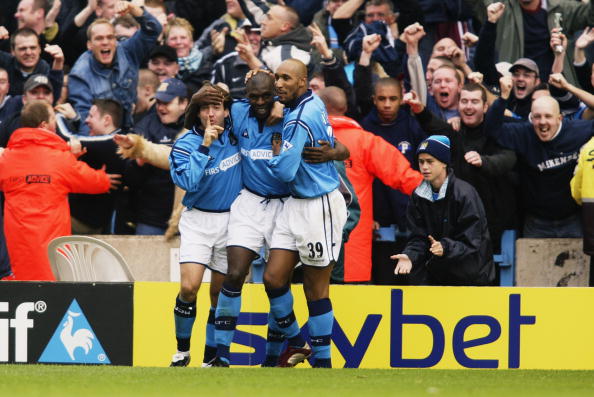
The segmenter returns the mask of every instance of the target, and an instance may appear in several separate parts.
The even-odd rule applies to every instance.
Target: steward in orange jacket
[[[372,262],[373,208],[372,183],[375,177],[379,178],[383,183],[406,194],[410,195],[423,179],[419,172],[411,168],[408,161],[398,149],[383,139],[365,130],[353,119],[343,116],[332,115],[332,107],[327,104],[329,119],[336,138],[350,150],[350,157],[345,162],[347,176],[354,187],[361,209],[361,213],[359,223],[351,233],[348,241],[345,245],[344,282],[367,282],[371,280]],[[319,95],[325,102],[324,95]]]
[[[45,122],[41,124],[44,128],[20,128],[13,133],[4,152],[0,156],[0,189],[5,193],[5,213],[4,224],[7,246],[16,280],[55,280],[49,264],[47,249],[49,242],[56,237],[71,234],[71,225],[68,201],[68,193],[79,193],[96,194],[108,192],[110,185],[110,177],[102,170],[94,170],[84,163],[76,160],[67,143],[54,133],[55,127],[55,118],[53,127]]]

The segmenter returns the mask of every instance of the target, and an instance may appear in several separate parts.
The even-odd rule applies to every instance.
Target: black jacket
[[[111,223],[113,213],[116,207],[116,202],[119,198],[120,190],[115,191],[111,191],[107,193],[94,195],[86,194],[69,194],[69,200],[72,216],[83,223],[94,228],[101,227],[104,234],[109,234]],[[113,139],[113,135],[121,133],[119,129],[106,136],[79,137],[81,144],[88,152],[78,159],[84,162],[94,169],[101,169],[104,165],[108,174],[123,174],[126,167],[127,161],[121,158],[117,153],[117,146]]]
[[[469,184],[456,178],[451,170],[448,170],[448,178],[442,187],[439,198],[433,202],[431,187],[428,182],[423,182],[412,194],[407,213],[408,227],[412,234],[403,252],[411,259],[413,266],[411,280],[412,284],[451,285],[463,285],[472,286],[491,285],[495,277],[495,272],[492,250],[484,208],[476,190]],[[440,257],[430,254],[429,234],[443,245],[444,255]]]
[[[246,97],[245,82],[245,76],[250,69],[248,65],[239,57],[237,52],[233,51],[220,58],[214,63],[214,67],[212,73],[211,82],[216,84],[220,82],[224,83],[229,87],[230,93],[233,99],[241,99]]]
[[[493,246],[498,247],[503,230],[516,228],[517,208],[515,189],[512,183],[511,173],[516,163],[516,155],[514,151],[500,146],[485,130],[495,112],[503,112],[503,106],[498,107],[492,107],[488,110],[483,123],[474,128],[461,124],[460,131],[454,131],[448,123],[430,112],[427,108],[416,117],[421,127],[428,135],[441,134],[449,137],[451,141],[451,166],[456,173],[457,177],[471,184],[477,191],[482,201],[487,217],[490,235],[493,242]],[[477,151],[481,156],[483,166],[477,167],[469,164],[464,157],[468,151]]]
[[[148,164],[139,167],[136,161],[131,161],[124,173],[124,182],[131,190],[131,202],[134,214],[133,216],[136,223],[142,223],[157,227],[166,228],[173,207],[174,195],[174,186],[169,171],[158,168]],[[166,125],[162,124],[156,112],[151,112],[134,127],[135,132],[143,136],[148,140],[154,143],[172,145],[183,126],[183,118],[177,123]]]
[[[53,70],[45,60],[41,59],[39,61],[31,74],[24,74],[20,69],[19,63],[13,55],[0,51],[0,67],[6,69],[9,78],[10,86],[8,94],[14,96],[23,94],[24,84],[28,77],[35,74],[42,74],[48,76],[54,95],[54,104],[59,98],[62,87],[64,74],[62,70]]]
[[[561,220],[573,216],[578,213],[579,207],[571,196],[569,183],[574,173],[580,149],[594,134],[594,122],[589,120],[563,120],[560,130],[554,138],[545,142],[541,141],[535,133],[533,125],[529,121],[518,123],[504,123],[503,112],[490,123],[488,131],[497,141],[501,145],[515,151],[519,162],[519,170],[524,209],[528,215],[548,220]],[[492,106],[505,106],[505,101],[499,97]]]

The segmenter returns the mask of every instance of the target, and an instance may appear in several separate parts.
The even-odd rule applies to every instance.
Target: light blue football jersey
[[[301,158],[304,146],[320,146],[317,141],[322,140],[328,141],[334,146],[333,130],[329,122],[325,106],[321,99],[308,90],[305,94],[295,100],[293,104],[288,106],[289,112],[285,115],[282,134],[283,142],[281,154],[271,159],[268,164],[274,175],[280,180],[287,183],[292,195],[299,198],[310,198],[322,196],[336,189],[339,185],[339,177],[333,162],[315,163],[307,163]]]

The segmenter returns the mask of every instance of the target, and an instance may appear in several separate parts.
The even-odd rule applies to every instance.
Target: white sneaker
[[[189,365],[191,359],[189,353],[187,353],[177,352],[177,353],[173,355],[172,360],[170,367],[185,367]]]

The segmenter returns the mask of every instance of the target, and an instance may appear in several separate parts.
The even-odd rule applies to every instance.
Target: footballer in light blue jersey
[[[231,110],[231,116],[234,131],[239,141],[239,145],[242,157],[243,183],[246,189],[262,197],[289,196],[288,186],[277,178],[267,164],[272,157],[272,149],[271,140],[274,133],[282,134],[282,121],[272,125],[266,125],[266,119],[261,119],[257,117],[248,100],[234,101]]]
[[[273,142],[280,142],[282,138],[283,119],[277,122],[271,121],[273,112],[275,87],[274,76],[270,72],[259,70],[248,75],[246,86],[247,100],[233,102],[231,111],[234,133],[238,137],[242,158],[242,174],[244,188],[232,206],[229,224],[227,250],[229,269],[224,281],[218,301],[215,318],[215,337],[217,345],[217,360],[229,363],[230,358],[230,348],[241,307],[241,290],[251,263],[263,247],[270,247],[277,219],[290,194],[287,184],[276,178],[268,164],[272,156]],[[285,334],[273,316],[269,316],[265,359],[262,366],[279,366]],[[343,147],[326,153],[330,159],[345,160],[348,156],[348,151]],[[292,326],[298,328],[297,322],[293,321]],[[329,146],[322,149],[327,150]]]
[[[264,275],[265,288],[270,301],[271,315],[282,329],[288,341],[288,348],[280,357],[279,366],[294,366],[313,355],[312,366],[317,367],[331,367],[330,342],[334,317],[329,294],[330,273],[340,250],[342,230],[347,218],[345,201],[337,189],[340,184],[338,174],[332,162],[311,164],[301,159],[306,146],[319,146],[319,140],[325,140],[333,144],[334,138],[323,101],[307,90],[307,69],[303,63],[293,58],[283,62],[275,71],[275,87],[280,100],[289,110],[284,122],[281,142],[273,143],[273,158],[267,163],[275,176],[288,184],[292,197],[287,200],[276,222],[271,244],[269,260]],[[308,324],[311,347],[302,339],[293,310],[293,299],[290,287],[290,279],[294,267],[300,260],[303,264],[304,282],[303,286],[309,310]]]
[[[225,128],[218,139],[213,140],[209,147],[203,145],[204,131],[201,127],[195,127],[179,138],[174,144],[170,157],[170,165],[171,175],[174,183],[187,192],[182,202],[187,208],[195,208],[209,212],[224,212],[229,211],[232,204],[242,187],[239,147],[236,138],[230,134],[229,128]]]
[[[269,161],[269,166],[275,176],[289,185],[292,195],[298,198],[309,198],[318,197],[333,191],[339,186],[339,177],[333,162],[313,163],[306,163],[302,157],[303,148],[319,146],[318,141],[327,141],[334,146],[334,138],[331,126],[329,122],[325,106],[321,99],[308,90],[304,94],[286,104],[289,111],[284,120],[282,137],[283,143],[280,155],[273,158]]]
[[[173,355],[171,366],[187,366],[190,361],[190,342],[193,326],[196,316],[196,299],[205,269],[209,267],[212,271],[210,290],[210,308],[206,331],[205,353],[203,363],[209,366],[216,365],[216,352],[214,314],[218,297],[227,269],[226,247],[230,207],[242,188],[240,158],[237,141],[230,131],[229,110],[231,99],[227,92],[217,87],[206,86],[195,95],[199,96],[209,89],[214,90],[220,99],[194,107],[192,102],[186,111],[186,119],[199,117],[199,123],[177,140],[170,155],[170,170],[173,182],[187,192],[183,200],[185,207],[179,223],[181,242],[179,254],[181,280],[179,293],[176,299],[174,310],[175,330],[177,342],[177,353]]]
[[[230,346],[232,342],[238,317],[241,309],[241,291],[251,264],[262,248],[270,244],[275,221],[289,195],[288,186],[274,176],[267,164],[272,155],[272,136],[281,136],[282,121],[267,126],[274,102],[274,75],[265,71],[259,71],[249,75],[246,83],[247,101],[234,102],[231,110],[234,132],[238,136],[242,159],[242,169],[244,188],[233,204],[230,216],[227,245],[228,269],[219,297],[215,315],[216,362],[230,363]],[[272,316],[269,316],[266,349],[266,356],[263,366],[277,366],[284,340],[284,335]]]

